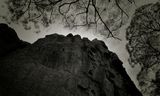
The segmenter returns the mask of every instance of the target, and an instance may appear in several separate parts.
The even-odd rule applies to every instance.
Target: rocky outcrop
[[[72,34],[65,36],[55,34],[49,35],[44,38],[40,39],[33,44],[22,49],[17,50],[11,53],[7,56],[0,60],[0,76],[1,80],[0,82],[1,96],[142,96],[128,76],[125,70],[122,66],[122,62],[120,61],[115,53],[109,51],[104,42],[95,39],[95,40],[91,41],[86,38],[82,38],[78,35],[73,36]]]
[[[19,39],[16,33],[12,28],[8,27],[8,25],[4,24],[1,23],[0,26],[0,57],[1,57],[10,53],[18,49],[23,48],[28,45],[30,44],[28,43],[27,43]]]

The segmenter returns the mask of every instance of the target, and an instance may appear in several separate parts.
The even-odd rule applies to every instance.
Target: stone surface
[[[0,57],[1,57],[8,54],[8,53],[12,53],[11,52],[16,50],[17,49],[25,47],[27,45],[29,45],[29,43],[27,43],[19,39],[16,33],[12,28],[8,27],[8,25],[4,24],[1,23],[0,26]]]
[[[142,96],[133,83],[122,66],[122,62],[120,61],[115,53],[109,51],[104,42],[97,40],[90,41],[86,38],[82,38],[78,35],[73,36],[72,34],[65,36],[54,34],[52,35],[49,35],[24,48],[16,50],[15,51],[0,59],[0,96]]]

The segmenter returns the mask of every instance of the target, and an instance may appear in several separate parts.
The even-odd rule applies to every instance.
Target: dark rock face
[[[79,35],[74,36],[70,34],[66,37],[61,35],[54,34],[45,37],[44,39],[40,39],[33,44],[22,49],[17,50],[11,53],[7,56],[0,60],[0,79],[1,77],[0,86],[0,90],[1,96],[142,96],[140,92],[136,88],[132,81],[130,79],[122,66],[122,62],[118,59],[117,55],[109,51],[104,42],[96,40],[90,41],[86,38],[81,39]]]
[[[19,39],[16,33],[12,28],[8,27],[8,25],[4,24],[0,24],[0,46],[1,44],[0,49],[0,57],[1,57],[8,54],[8,53],[12,53],[11,52],[16,50],[17,49],[25,47],[27,45],[29,45],[29,43],[24,42]]]

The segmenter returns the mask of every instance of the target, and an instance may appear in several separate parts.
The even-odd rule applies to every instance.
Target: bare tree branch
[[[13,4],[8,4],[9,7],[12,12],[12,16],[18,18],[15,18],[15,21],[18,21],[19,19],[23,20],[24,18],[21,18],[22,17],[24,16],[26,18],[24,19],[29,21],[28,22],[36,20],[40,19],[39,20],[40,23],[41,21],[43,25],[44,22],[44,25],[50,23],[53,19],[56,20],[56,17],[52,16],[55,14],[53,13],[58,14],[58,18],[61,18],[63,23],[70,25],[68,26],[73,25],[70,27],[74,27],[83,26],[89,28],[94,25],[96,30],[101,25],[105,27],[104,32],[108,32],[108,36],[106,37],[112,37],[116,39],[120,40],[119,38],[115,37],[112,31],[111,30],[110,26],[105,23],[106,19],[107,18],[103,18],[102,13],[107,12],[106,10],[106,7],[108,6],[101,7],[101,5],[97,5],[102,1],[94,0],[18,0],[19,2],[12,0],[8,0]],[[123,9],[121,5],[120,7],[121,0],[112,0],[108,0],[109,4],[113,1],[114,3],[118,8],[121,14],[121,18],[113,23],[117,23],[117,21],[121,20],[120,26],[119,27],[123,26],[122,25],[123,14],[125,14],[128,18],[128,14]],[[130,3],[134,2],[134,0],[125,0],[128,1]],[[43,20],[43,18],[46,18],[46,20]],[[15,6],[14,3],[14,2],[16,2]],[[110,10],[109,7],[107,10]],[[116,28],[113,30],[117,30]],[[119,14],[120,13],[116,14],[119,15]],[[78,20],[80,21],[75,21]],[[21,7],[20,5],[21,3]],[[22,14],[21,12],[22,10]]]

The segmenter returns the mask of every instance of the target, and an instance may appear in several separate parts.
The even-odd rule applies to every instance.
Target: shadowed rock
[[[8,25],[1,23],[0,26],[0,57],[1,57],[10,53],[13,51],[17,50],[15,49],[23,48],[28,45],[30,44],[25,42],[24,42],[19,39],[16,33],[12,28],[8,27]]]
[[[31,45],[26,47],[22,49],[17,50],[11,53],[7,56],[0,60],[0,73],[1,83],[0,81],[1,96],[142,96],[128,76],[125,70],[122,66],[122,62],[118,58],[116,54],[109,51],[104,42],[97,40],[90,41],[86,38],[81,39],[79,35],[74,36],[70,34],[66,36],[55,34],[49,35],[42,39],[40,39]]]

